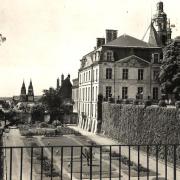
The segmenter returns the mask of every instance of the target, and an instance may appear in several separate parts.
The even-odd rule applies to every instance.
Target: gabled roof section
[[[160,42],[156,29],[154,27],[152,22],[151,21],[150,28],[149,39],[148,43],[153,46],[158,47],[160,46]]]
[[[124,34],[124,35],[119,36],[118,38],[104,45],[105,46],[120,47],[131,47],[144,48],[148,48],[157,47],[155,46],[154,46],[141,40],[140,40],[129,35]]]
[[[148,61],[141,58],[135,55],[130,55],[132,56],[129,56],[125,58],[121,59],[115,62],[118,63],[125,62],[134,61],[132,62],[137,61],[142,62],[146,64],[150,64],[150,62],[148,62]]]

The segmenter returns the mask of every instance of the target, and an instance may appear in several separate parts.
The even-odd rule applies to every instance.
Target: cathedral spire
[[[20,101],[25,102],[26,100],[26,89],[24,81],[24,79],[22,84],[20,96]]]
[[[28,100],[29,102],[33,102],[34,100],[34,92],[31,78],[30,81],[30,83],[28,89],[28,93],[27,97],[28,95]]]

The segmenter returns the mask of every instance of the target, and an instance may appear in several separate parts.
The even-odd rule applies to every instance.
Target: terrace
[[[69,179],[132,179],[150,179],[148,180],[163,179],[175,180],[180,177],[179,164],[176,153],[179,149],[179,145],[144,145],[140,146],[130,145],[123,145],[104,137],[83,131],[72,125],[71,130],[62,131],[66,132],[64,136],[62,133],[59,135],[51,135],[33,134],[27,136],[17,129],[10,129],[9,133],[4,133],[4,146],[0,148],[3,153],[4,159],[4,171],[3,169],[4,179],[16,180],[33,179],[37,180],[58,179],[68,180]],[[169,153],[173,153],[173,162],[169,162]],[[151,152],[154,150],[156,152],[155,155]],[[164,152],[162,155],[162,148]]]

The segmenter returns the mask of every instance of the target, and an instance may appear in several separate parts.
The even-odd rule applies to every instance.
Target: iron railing
[[[91,146],[48,146],[26,147],[0,147],[0,152],[2,152],[1,161],[4,164],[2,172],[5,180],[29,180],[35,179],[39,180],[48,179],[59,179],[63,180],[70,179],[127,179],[140,179],[142,176],[148,180],[162,178],[172,180],[180,179],[179,163],[180,165],[180,145],[93,145]]]

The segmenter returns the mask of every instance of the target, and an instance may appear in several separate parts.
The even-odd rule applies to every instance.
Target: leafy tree
[[[43,105],[35,105],[37,106],[33,106],[31,112],[33,122],[34,121],[44,121],[44,115],[45,109]]]
[[[159,76],[160,83],[161,85],[161,89],[162,93],[168,95],[168,97],[172,96],[174,94],[177,99],[179,98],[180,90],[180,71],[178,63],[178,56],[180,55],[180,51],[178,46],[177,46],[175,41],[172,42],[164,48],[163,53],[163,57],[162,64]]]
[[[62,102],[62,99],[59,91],[54,89],[55,88],[50,88],[49,90],[45,90],[43,91],[43,95],[41,99],[40,100],[45,106],[47,111],[48,110],[49,112],[51,117],[51,121],[50,122],[56,118],[59,119],[61,106]]]

